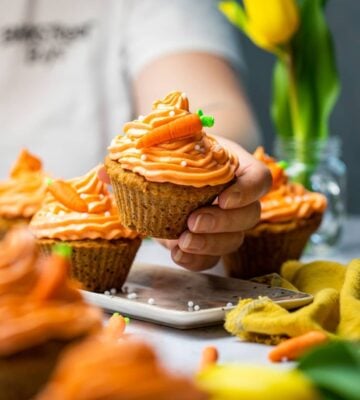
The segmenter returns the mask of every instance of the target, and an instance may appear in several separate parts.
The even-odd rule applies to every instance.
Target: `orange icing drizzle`
[[[9,218],[18,218],[16,217],[30,218],[40,207],[44,197],[46,189],[45,179],[45,175],[42,169],[41,161],[36,157],[28,152],[24,148],[20,153],[17,160],[11,170],[9,180],[0,183],[0,215]]]
[[[254,153],[255,158],[263,162],[271,171],[273,182],[271,190],[264,196],[260,199],[261,207],[261,221],[278,222],[285,222],[293,219],[308,218],[316,212],[322,213],[325,209],[327,204],[326,198],[322,194],[308,191],[301,184],[288,182],[288,178],[285,172],[277,163],[275,159],[267,155],[261,146]]]
[[[187,379],[172,376],[160,367],[153,351],[148,345],[130,338],[125,338],[115,341],[105,340],[100,336],[88,340],[68,351],[62,358],[59,363],[52,380],[36,400],[61,400],[65,399],[88,400],[112,399],[153,400],[197,400],[209,398],[202,393]]]
[[[138,236],[136,233],[122,226],[119,220],[119,216],[113,195],[109,192],[105,183],[99,180],[98,175],[99,165],[82,177],[72,179],[67,182],[72,188],[87,205],[87,212],[80,212],[70,208],[51,193],[47,194],[41,209],[37,212],[30,223],[30,227],[37,238],[51,238],[63,240],[102,239],[110,240],[124,238],[132,239]]]
[[[232,180],[238,167],[238,158],[219,145],[215,138],[200,130],[194,133],[191,137],[159,144],[144,148],[136,148],[139,140],[156,128],[174,121],[190,114],[188,100],[186,96],[180,92],[172,92],[163,99],[154,102],[152,112],[146,116],[123,125],[125,135],[119,135],[114,138],[109,148],[109,155],[111,159],[119,162],[122,168],[135,172],[145,177],[148,181],[157,182],[170,182],[175,184],[202,187],[208,185],[213,186],[226,183]]]
[[[15,280],[6,288],[12,292],[0,293],[0,356],[7,356],[43,343],[51,339],[64,340],[70,340],[99,330],[101,326],[102,314],[100,310],[85,303],[78,289],[79,285],[68,277],[69,260],[65,259],[59,260],[60,255],[53,255],[45,259],[38,259],[35,248],[34,238],[21,230],[17,230],[10,233],[10,237],[4,239],[11,254],[8,258],[7,273],[14,276],[19,269],[19,265],[23,264],[27,267],[25,276],[30,279],[22,279],[17,281],[19,289],[14,288]],[[3,272],[3,266],[0,270],[0,279]],[[15,249],[14,242],[18,244]],[[1,285],[2,291],[5,285]]]

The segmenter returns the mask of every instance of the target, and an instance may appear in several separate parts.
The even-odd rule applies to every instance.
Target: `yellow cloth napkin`
[[[325,331],[331,335],[337,335],[346,339],[360,340],[360,259],[355,259],[346,267],[339,263],[328,261],[317,261],[306,264],[296,261],[291,261],[284,264],[281,273],[283,277],[299,290],[314,295],[314,300],[311,304],[292,312],[284,309],[266,297],[255,299],[245,299],[240,301],[236,308],[226,315],[225,328],[231,333],[245,340],[271,344],[276,344],[285,338],[297,336],[312,330],[320,330]]]

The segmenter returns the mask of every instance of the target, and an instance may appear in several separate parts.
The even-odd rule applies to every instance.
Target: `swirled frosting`
[[[30,224],[30,228],[37,238],[48,238],[64,240],[99,239],[111,240],[115,239],[126,238],[132,239],[139,235],[134,232],[122,226],[119,220],[119,216],[113,195],[109,192],[105,183],[98,178],[98,171],[101,166],[97,166],[82,177],[72,179],[67,181],[87,204],[88,212],[80,212],[72,210],[58,200],[50,193],[47,194],[41,209],[34,216]]]
[[[36,262],[35,242],[33,237],[29,231],[23,228],[14,228],[9,231],[5,237],[0,243],[0,296],[21,294],[28,293],[35,281],[37,276],[37,271],[34,266]]]
[[[182,92],[172,92],[163,99],[154,102],[152,112],[146,116],[137,119],[124,125],[124,135],[118,135],[113,139],[109,148],[109,157],[118,162],[122,168],[140,174],[149,181],[156,182],[169,182],[174,184],[201,187],[208,185],[213,186],[226,183],[232,180],[238,165],[238,159],[218,143],[215,138],[202,131],[194,132],[194,137],[179,140],[175,140],[141,149],[136,148],[139,139],[161,125],[167,124],[189,114],[188,98]]]
[[[153,351],[149,346],[137,340],[126,338],[115,341],[102,340],[98,338],[90,339],[67,352],[61,360],[53,378],[44,390],[37,398],[37,400],[99,400],[103,399],[112,400],[122,399],[143,400],[196,400],[207,399],[206,395],[201,392],[187,379],[172,376],[160,367]]]
[[[283,168],[278,165],[275,159],[267,155],[261,146],[254,153],[255,158],[263,162],[271,171],[273,182],[271,190],[264,196],[260,199],[261,207],[261,221],[274,222],[284,222],[295,219],[309,218],[315,213],[323,213],[327,204],[326,197],[319,193],[307,191],[301,184],[289,182],[286,174]]]
[[[17,160],[11,170],[9,179],[0,183],[0,215],[7,218],[31,218],[40,207],[46,191],[45,175],[42,169],[42,163],[38,158],[28,152],[24,148],[20,153]]]
[[[100,310],[85,303],[78,289],[79,285],[68,277],[68,261],[59,264],[59,260],[55,256],[39,259],[36,251],[35,238],[19,228],[11,232],[4,240],[1,250],[9,250],[3,255],[5,259],[0,266],[0,356],[6,356],[41,344],[51,340],[69,340],[95,332],[101,328],[102,314]],[[38,293],[44,293],[44,287],[46,296],[41,297]]]

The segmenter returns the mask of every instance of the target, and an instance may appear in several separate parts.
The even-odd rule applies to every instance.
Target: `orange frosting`
[[[187,97],[182,92],[172,92],[162,100],[154,101],[152,113],[124,125],[124,135],[119,135],[114,138],[109,148],[109,155],[112,160],[118,161],[121,167],[144,176],[148,181],[157,182],[170,182],[175,184],[202,187],[208,185],[213,186],[226,183],[232,180],[238,167],[238,161],[236,157],[220,145],[215,138],[202,131],[194,132],[194,136],[178,140],[174,139],[168,142],[159,144],[144,148],[137,148],[139,140],[157,127],[170,123],[189,114],[189,106]]]
[[[1,245],[3,250],[8,249],[9,255],[4,257],[8,261],[0,266],[0,356],[7,356],[43,343],[49,340],[70,340],[99,330],[101,326],[102,314],[100,310],[85,303],[78,289],[78,284],[68,278],[69,260],[59,255],[53,255],[47,258],[38,259],[35,248],[34,238],[22,230],[15,230],[9,234]],[[5,272],[9,278],[4,280]]]
[[[0,243],[0,296],[28,293],[30,289],[33,285],[37,277],[37,271],[34,266],[36,262],[35,242],[31,233],[23,228],[15,228],[10,231]]]
[[[105,183],[99,180],[98,175],[98,171],[100,167],[96,167],[84,176],[72,179],[67,182],[87,205],[87,212],[81,212],[70,208],[68,202],[61,202],[61,197],[56,197],[51,193],[47,194],[41,209],[37,212],[30,223],[30,227],[37,238],[48,238],[64,240],[99,239],[103,239],[110,240],[124,238],[135,238],[137,234],[121,225],[118,212],[113,195],[109,192]]]
[[[46,189],[45,175],[42,169],[41,161],[25,149],[20,152],[19,156],[12,169],[8,180],[0,183],[0,215],[7,218],[30,218],[39,209],[44,197]]]
[[[254,153],[255,158],[263,162],[271,171],[273,182],[271,190],[264,196],[260,199],[261,207],[261,221],[274,222],[284,222],[295,219],[309,218],[315,213],[323,213],[327,204],[326,197],[319,193],[307,191],[301,184],[289,182],[286,174],[283,168],[278,165],[275,159],[267,155],[261,146]]]
[[[60,362],[53,378],[43,392],[38,396],[36,400],[100,400],[104,399],[111,400],[123,399],[128,400],[198,400],[204,399],[208,397],[200,392],[189,380],[172,376],[160,367],[153,351],[148,345],[133,339],[125,337],[116,341],[111,341],[101,337],[97,337],[88,340],[67,352]]]

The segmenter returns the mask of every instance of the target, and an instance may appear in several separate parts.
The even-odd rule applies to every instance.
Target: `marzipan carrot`
[[[40,160],[36,157],[29,153],[26,149],[22,149],[22,150],[15,165],[13,167],[10,173],[10,177],[15,177],[24,171],[37,171],[41,170],[42,166],[42,164]]]
[[[140,138],[136,146],[138,148],[144,148],[149,147],[171,141],[185,139],[197,135],[202,130],[203,126],[211,127],[214,123],[214,118],[211,116],[204,116],[202,111],[198,110],[197,114],[188,114],[168,123],[153,129],[152,131]]]
[[[218,360],[218,351],[216,347],[212,346],[208,346],[203,349],[202,354],[200,365],[200,371],[204,369],[208,366],[215,364]]]
[[[321,331],[310,331],[305,334],[295,337],[289,339],[282,342],[270,351],[268,356],[271,362],[280,362],[285,359],[290,360],[296,360],[300,357],[306,352],[314,347],[327,342],[329,338],[327,334]]]
[[[36,285],[30,294],[31,299],[38,301],[45,301],[50,299],[56,295],[60,288],[66,290],[66,283],[69,278],[68,278],[70,266],[70,261],[71,247],[64,245],[59,245],[54,247],[52,255],[43,261],[45,264],[42,269]],[[71,297],[81,298],[80,293],[73,289],[69,288],[69,294],[71,291]]]
[[[72,186],[68,183],[64,181],[60,180],[55,180],[47,179],[48,189],[53,196],[60,202],[64,205],[72,210],[80,212],[88,212],[88,207],[87,203],[83,200]]]
[[[107,325],[105,330],[105,334],[107,338],[115,340],[119,338],[124,332],[126,327],[126,319],[118,313],[114,313],[109,320],[108,325]]]

